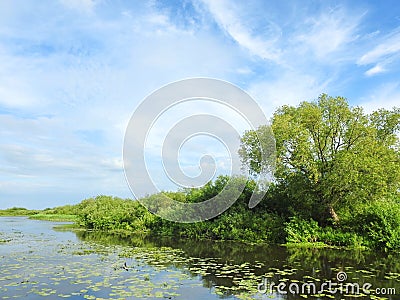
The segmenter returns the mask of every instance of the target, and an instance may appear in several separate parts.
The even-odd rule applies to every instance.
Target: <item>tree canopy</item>
[[[390,199],[398,199],[400,184],[400,162],[399,147],[400,111],[398,107],[391,110],[382,109],[366,115],[361,107],[352,107],[344,97],[333,97],[323,94],[315,102],[303,102],[297,107],[283,106],[274,113],[272,120],[272,128],[276,142],[276,184],[290,202],[292,207],[300,208],[311,217],[323,223],[332,221],[338,223],[340,218],[335,210],[345,207],[350,209],[357,204]],[[254,136],[262,136],[268,126],[262,126],[255,131],[248,131],[242,136],[240,153],[243,163],[254,173],[258,173],[263,169],[259,143],[255,141]]]

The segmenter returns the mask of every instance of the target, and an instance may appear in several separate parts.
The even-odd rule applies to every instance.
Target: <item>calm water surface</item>
[[[254,246],[228,242],[201,242],[188,240],[154,239],[84,231],[72,232],[54,228],[61,223],[31,220],[23,217],[0,217],[0,299],[59,299],[63,298],[76,299],[306,299],[400,299],[400,254],[320,249],[287,249],[283,247],[260,245]]]

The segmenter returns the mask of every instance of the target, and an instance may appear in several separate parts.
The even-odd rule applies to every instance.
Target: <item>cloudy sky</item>
[[[312,100],[322,93],[347,97],[352,105],[362,105],[368,113],[380,107],[390,108],[400,104],[400,7],[397,1],[230,1],[218,0],[168,1],[52,0],[46,1],[0,0],[0,207],[23,206],[30,208],[41,208],[76,202],[100,194],[109,194],[123,197],[132,197],[124,176],[122,165],[122,151],[125,128],[131,115],[142,100],[154,90],[170,82],[189,77],[212,77],[232,82],[246,91],[259,103],[266,115],[270,115],[274,108],[284,104],[296,104],[304,100]],[[188,158],[192,156],[191,147],[204,154],[205,149],[221,149],[198,137],[197,142],[205,148],[188,144]]]

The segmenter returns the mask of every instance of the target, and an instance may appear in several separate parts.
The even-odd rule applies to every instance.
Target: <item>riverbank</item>
[[[350,213],[338,210],[341,217],[341,223],[334,223],[322,225],[311,218],[301,217],[289,211],[285,214],[273,209],[274,204],[268,195],[253,209],[248,209],[248,202],[254,189],[250,182],[246,187],[241,196],[233,205],[222,214],[210,220],[194,223],[182,223],[172,222],[161,218],[151,213],[137,201],[102,195],[94,198],[86,199],[75,205],[69,205],[41,210],[29,210],[22,208],[12,208],[0,211],[0,215],[23,216],[38,220],[74,222],[68,227],[129,235],[133,234],[146,236],[165,237],[193,240],[228,241],[236,241],[248,244],[265,244],[284,245],[288,248],[321,248],[350,249],[398,252],[400,248],[400,205],[388,202],[359,207],[357,211]],[[224,177],[204,187],[183,192],[169,192],[162,194],[181,201],[199,202],[210,198],[219,193],[224,186]],[[161,195],[151,195],[155,199]]]
[[[228,209],[220,215],[210,220],[194,223],[179,223],[166,220],[152,214],[137,201],[107,196],[100,196],[82,201],[79,205],[79,219],[80,225],[90,229],[110,231],[123,231],[197,240],[230,240],[244,242],[250,244],[284,244],[290,246],[307,247],[314,248],[326,247],[346,249],[372,249],[382,251],[400,251],[400,210],[398,204],[382,203],[361,207],[353,213],[339,212],[342,218],[340,224],[328,224],[322,225],[311,218],[299,217],[289,211],[281,214],[271,209],[272,203],[268,196],[253,209],[248,209],[248,202],[251,196],[252,188],[247,186],[242,196]],[[218,194],[223,185],[215,182],[206,187],[200,188],[185,194],[177,192],[163,194],[173,198],[196,202],[203,201]],[[155,200],[158,195],[151,195]]]

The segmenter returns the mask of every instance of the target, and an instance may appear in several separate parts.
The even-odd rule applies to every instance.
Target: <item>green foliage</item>
[[[79,215],[80,224],[90,229],[111,230],[143,231],[147,231],[147,226],[154,221],[154,216],[148,212],[145,208],[136,201],[114,197],[101,195],[94,198],[83,200],[79,205]]]
[[[389,198],[398,193],[400,186],[400,161],[398,132],[400,128],[400,111],[397,107],[390,111],[381,109],[369,115],[364,113],[361,107],[351,107],[344,97],[330,97],[324,94],[314,102],[302,102],[298,107],[284,106],[278,109],[274,114],[271,127],[275,135],[277,154],[275,175],[280,195],[285,194],[290,202],[288,206],[294,209],[297,214],[306,218],[310,216],[321,224],[326,225],[340,222],[340,216],[335,212],[346,206],[360,205]],[[266,128],[261,126],[258,130],[246,132],[242,138],[242,146],[239,152],[243,163],[254,173],[259,173],[263,168],[259,150],[264,141],[258,142]]]
[[[327,227],[323,227],[320,232],[318,239],[323,243],[330,246],[348,247],[353,248],[366,248],[366,243],[364,238],[360,235],[356,233],[352,232],[345,232],[337,228]]]
[[[19,207],[11,207],[13,208],[3,209],[5,210],[0,210],[0,216],[27,216],[36,214],[40,211],[36,210],[29,210],[25,208]]]
[[[65,206],[60,206],[53,208],[48,208],[41,212],[42,214],[46,214],[65,215],[78,215],[78,214],[80,210],[80,206],[78,205],[63,205]]]
[[[221,193],[229,180],[233,180],[233,187],[236,183],[238,187],[244,185],[244,189],[235,203],[226,211],[222,214],[210,220],[202,222],[181,224],[169,221],[159,218],[150,226],[150,232],[154,234],[158,234],[198,239],[227,240],[237,240],[249,242],[263,242],[267,243],[283,241],[281,228],[284,221],[275,214],[265,212],[256,208],[251,210],[247,207],[253,192],[256,192],[256,182],[239,177],[233,178],[226,176],[220,176],[214,182],[210,182],[200,188],[186,189],[184,191],[176,193],[168,193],[168,196],[174,199],[179,198],[179,201],[195,203],[207,200]]]
[[[0,216],[27,216],[31,219],[41,220],[56,221],[70,221],[72,222],[77,220],[77,214],[79,210],[78,205],[67,205],[54,208],[47,208],[43,210],[29,210],[25,208],[18,207],[14,207],[3,210],[0,210]]]
[[[249,242],[263,242],[267,243],[284,241],[282,227],[283,219],[275,214],[256,209],[250,210],[247,205],[252,194],[256,188],[255,182],[244,178],[230,178],[226,176],[220,176],[214,182],[210,182],[200,188],[187,189],[177,192],[162,192],[161,194],[148,196],[154,200],[163,195],[182,202],[200,202],[211,198],[219,194],[224,188],[230,179],[239,186],[244,185],[244,189],[239,198],[226,212],[208,221],[193,223],[177,223],[166,220],[152,214],[137,201],[107,196],[101,196],[84,200],[78,206],[79,223],[86,228],[93,229],[145,233],[152,235],[156,235],[191,238],[196,239],[229,240],[237,240]],[[163,207],[161,202],[159,209],[168,209],[168,207]]]
[[[317,221],[310,219],[306,220],[296,217],[292,217],[289,222],[285,223],[285,231],[287,235],[286,240],[288,244],[312,244],[343,247],[360,248],[364,248],[364,239],[355,233],[351,232],[344,232],[339,229],[330,227],[320,227]]]
[[[318,241],[319,231],[320,233],[320,228],[317,222],[311,219],[307,220],[301,219],[297,217],[292,217],[289,222],[285,223],[285,227],[284,229],[287,235],[286,240],[289,243],[314,243]]]
[[[363,206],[357,210],[352,218],[348,222],[347,226],[351,227],[364,236],[368,242],[368,247],[388,250],[400,248],[400,203],[382,202],[380,203],[373,203]]]
[[[31,215],[28,219],[43,220],[49,221],[64,222],[72,222],[77,221],[78,218],[77,215],[63,214],[54,214],[42,213],[38,213],[40,214]]]
[[[180,231],[181,235],[192,238],[203,238],[217,240],[233,240],[249,242],[274,243],[281,242],[283,241],[281,230],[283,222],[278,216],[271,214],[264,213],[264,214],[254,212],[250,210],[240,212],[232,209],[214,219],[209,221],[190,224],[184,224],[180,226],[181,230]]]
[[[256,130],[250,130],[245,132],[241,139],[241,146],[238,152],[242,160],[244,166],[248,167],[250,174],[256,174],[265,173],[271,171],[275,169],[275,159],[276,145],[274,135],[271,126],[263,125]]]

